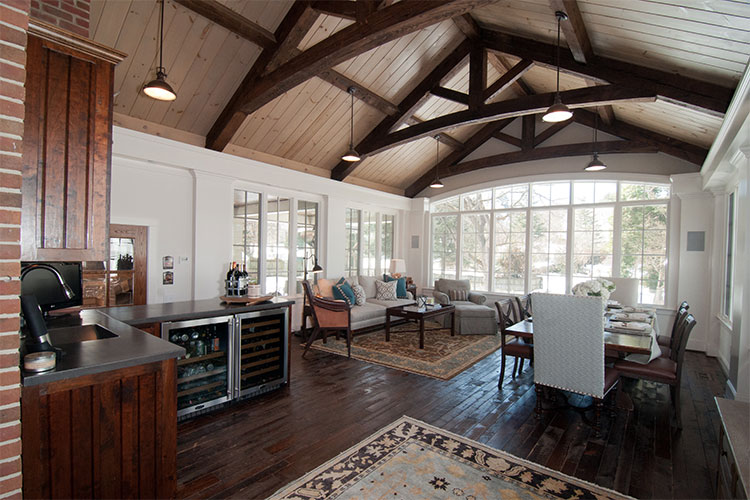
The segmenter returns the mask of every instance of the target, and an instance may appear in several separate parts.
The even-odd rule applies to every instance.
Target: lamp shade
[[[341,158],[343,160],[349,162],[356,162],[361,160],[361,158],[354,148],[352,148],[346,152]]]
[[[606,164],[600,160],[597,153],[595,153],[593,158],[583,170],[590,171],[599,171],[603,170],[607,168]]]
[[[566,105],[561,102],[559,94],[556,94],[554,103],[548,108],[547,112],[543,115],[542,120],[551,123],[555,123],[565,121],[572,117],[572,113]]]
[[[316,274],[322,272],[323,270],[321,266],[316,261],[311,271],[309,271],[313,274]]]
[[[150,97],[162,101],[172,101],[176,99],[176,94],[170,85],[165,80],[166,75],[160,71],[157,74],[157,78],[144,85],[143,92]]]
[[[444,185],[440,179],[437,178],[428,186],[435,189],[439,189],[444,187]]]
[[[406,271],[405,262],[403,259],[391,259],[390,264],[389,270],[391,275],[402,274]]]

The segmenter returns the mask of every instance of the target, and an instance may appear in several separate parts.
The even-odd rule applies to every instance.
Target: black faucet
[[[36,263],[27,266],[21,271],[20,280],[23,281],[24,277],[33,270],[38,269],[44,269],[52,273],[57,279],[67,299],[72,299],[76,295],[56,268],[46,263]]]

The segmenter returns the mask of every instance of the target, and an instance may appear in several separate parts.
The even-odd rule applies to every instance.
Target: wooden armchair
[[[307,281],[302,281],[303,287],[308,301],[311,307],[313,330],[306,344],[302,357],[304,358],[312,343],[322,334],[322,338],[324,343],[326,342],[328,331],[334,331],[338,340],[340,332],[345,331],[348,351],[348,357],[351,357],[351,343],[352,337],[351,326],[350,307],[346,302],[318,297],[313,294],[311,284]]]

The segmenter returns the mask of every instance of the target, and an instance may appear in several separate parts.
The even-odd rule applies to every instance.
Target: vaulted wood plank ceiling
[[[448,176],[478,168],[506,168],[524,160],[554,157],[555,151],[540,144],[558,130],[521,115],[548,107],[555,88],[556,10],[565,10],[572,18],[563,25],[560,88],[568,105],[589,108],[575,112],[574,122],[591,128],[595,111],[602,128],[622,140],[602,147],[612,153],[659,151],[689,161],[697,171],[720,126],[724,112],[750,54],[750,6],[733,0],[688,0],[677,5],[649,0],[450,0],[416,1],[166,0],[164,54],[167,79],[179,96],[172,104],[149,100],[139,90],[153,76],[157,64],[158,4],[155,0],[93,1],[90,37],[130,54],[115,70],[115,124],[345,181],[412,196],[422,192],[435,172],[436,134],[440,133],[440,175]],[[349,143],[350,84],[355,86],[354,143],[367,157],[352,166],[338,160]],[[506,154],[482,160],[471,152],[494,141],[505,145]],[[583,145],[555,146],[559,155],[586,154]]]

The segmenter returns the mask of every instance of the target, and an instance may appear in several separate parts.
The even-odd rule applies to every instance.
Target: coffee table
[[[435,305],[431,307],[424,307],[420,308],[415,305],[402,305],[386,309],[385,340],[390,342],[390,321],[391,315],[409,320],[414,320],[418,322],[419,326],[419,348],[424,350],[424,335],[425,329],[424,325],[425,319],[435,318],[446,314],[450,314],[451,320],[451,336],[455,336],[455,305]]]

